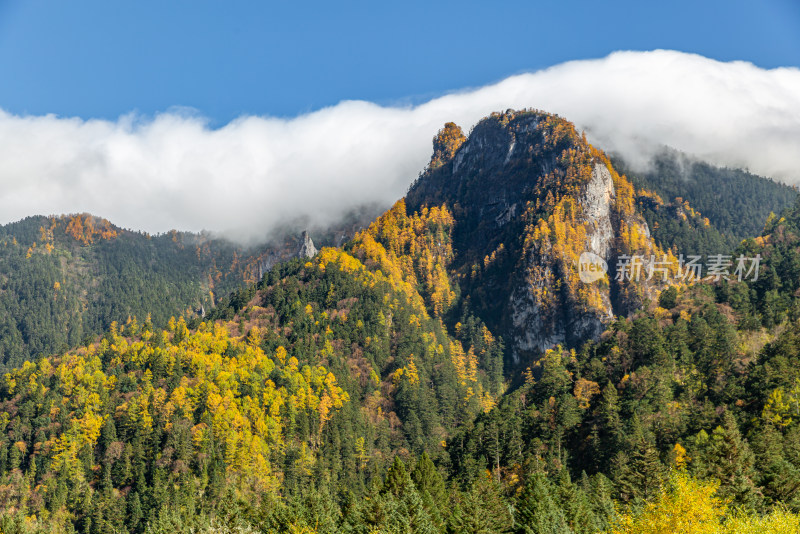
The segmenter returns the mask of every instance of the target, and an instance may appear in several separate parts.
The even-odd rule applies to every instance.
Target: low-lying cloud
[[[557,113],[576,123],[601,148],[619,153],[633,165],[643,165],[653,147],[668,145],[724,166],[740,167],[793,184],[800,183],[800,68],[764,70],[745,62],[722,63],[704,57],[672,51],[619,52],[602,59],[569,62],[542,71],[514,76],[495,84],[448,95],[411,107],[390,107],[354,100],[290,119],[246,116],[213,130],[204,118],[180,111],[164,113],[150,119],[128,116],[113,121],[37,116],[16,116],[0,111],[0,224],[30,215],[87,212],[106,217],[120,226],[157,233],[173,229],[219,231],[247,240],[259,240],[290,220],[306,219],[311,226],[332,222],[356,206],[377,203],[387,205],[401,197],[430,158],[432,138],[445,121],[457,121],[466,131],[490,111],[529,107]]]

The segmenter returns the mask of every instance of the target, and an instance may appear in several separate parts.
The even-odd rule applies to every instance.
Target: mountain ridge
[[[760,279],[663,283],[608,275],[592,284],[582,281],[576,259],[587,250],[615,267],[624,257],[673,254],[657,243],[638,207],[645,198],[655,208],[665,204],[637,189],[565,119],[538,111],[508,112],[488,116],[468,137],[450,122],[435,139],[431,164],[403,198],[341,247],[321,246],[316,254],[276,264],[255,283],[231,292],[202,318],[173,317],[163,328],[137,318],[111,323],[104,335],[79,347],[23,364],[0,378],[0,528],[10,532],[143,532],[235,529],[271,532],[367,533],[524,532],[555,528],[566,534],[604,531],[649,520],[642,512],[673,518],[675,500],[722,533],[720,521],[797,526],[800,440],[798,341],[798,208],[769,219],[761,236],[744,241],[737,252],[765,259]],[[51,257],[36,250],[26,259],[27,244],[15,244],[19,261]],[[742,509],[736,517],[723,503],[729,501]]]
[[[164,327],[171,316],[200,317],[220,299],[242,285],[254,284],[275,264],[311,250],[301,234],[287,234],[260,246],[248,247],[212,235],[173,231],[157,235],[123,229],[102,218],[87,213],[57,216],[32,216],[0,228],[0,366],[11,367],[33,357],[73,347],[106,331],[112,322],[123,323],[131,316],[151,317],[157,327]],[[318,235],[326,243],[335,244],[364,224],[357,216]]]

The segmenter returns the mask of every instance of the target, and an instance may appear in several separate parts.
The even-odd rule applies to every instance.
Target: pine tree
[[[447,503],[448,497],[443,478],[436,467],[425,452],[419,458],[411,476],[412,481],[422,500],[424,507],[436,525],[441,528],[445,525],[443,517],[446,511],[445,507]]]
[[[389,493],[395,496],[401,495],[411,487],[412,482],[404,463],[398,456],[395,456],[393,464],[387,472],[381,492],[381,494],[385,494]]]
[[[721,483],[716,495],[723,499],[730,499],[737,504],[756,511],[760,508],[763,497],[755,483],[756,473],[754,467],[755,458],[746,440],[742,438],[736,420],[730,412],[726,411],[723,416],[723,423],[712,431],[710,437],[705,431],[698,434],[690,451],[692,457],[691,468],[692,473],[703,478],[709,477],[717,480]]]
[[[575,534],[591,534],[601,530],[602,526],[596,517],[589,498],[582,488],[572,482],[566,468],[561,472],[556,490],[557,496],[563,510],[567,523]]]
[[[666,469],[660,460],[658,452],[654,444],[644,431],[638,418],[634,418],[631,441],[625,450],[619,451],[613,461],[612,472],[619,498],[625,502],[640,502],[654,497],[660,489],[666,478]]]
[[[517,501],[515,517],[515,531],[519,534],[569,534],[572,533],[562,510],[558,505],[556,492],[543,473],[534,473],[528,482],[523,493]]]
[[[765,425],[752,434],[752,446],[756,459],[755,465],[760,466],[759,484],[763,489],[765,504],[769,506],[782,503],[790,509],[795,510],[800,509],[800,466],[789,460],[793,457],[798,458],[797,454],[800,450],[800,427],[793,427],[785,437],[771,425]],[[784,449],[788,449],[789,454],[784,453]]]
[[[439,471],[429,457],[426,451],[419,458],[415,467],[411,474],[411,478],[420,494],[427,494],[435,505],[439,507],[445,504],[448,498],[447,493],[443,479]]]
[[[141,522],[144,517],[140,499],[138,492],[134,492],[127,500],[127,519],[126,523],[131,531],[137,531]]]
[[[483,476],[478,477],[466,492],[461,492],[454,488],[450,491],[453,496],[453,503],[448,522],[447,533],[452,534],[502,534],[510,532],[513,526],[513,520],[509,507],[502,494],[502,488],[487,471]]]
[[[441,528],[435,524],[425,508],[423,501],[407,474],[404,476],[406,483],[394,487],[400,488],[397,494],[389,491],[374,495],[369,501],[365,501],[360,512],[352,514],[345,526],[345,531],[374,534],[437,534],[442,532]]]
[[[598,530],[606,530],[615,521],[617,514],[617,507],[613,499],[614,488],[611,480],[601,473],[598,473],[589,478],[584,471],[581,478],[580,486],[584,493],[589,496],[591,507],[598,524]]]
[[[619,396],[616,387],[609,381],[603,389],[601,397],[597,407],[597,422],[594,429],[595,445],[591,463],[583,464],[586,469],[590,469],[593,465],[608,466],[623,439],[623,427],[620,415]]]

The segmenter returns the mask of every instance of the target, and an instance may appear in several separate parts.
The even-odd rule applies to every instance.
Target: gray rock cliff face
[[[588,234],[587,245],[587,250],[609,261],[614,237],[614,229],[611,221],[612,203],[617,199],[611,175],[607,167],[601,163],[595,163],[591,181],[587,184],[585,192],[580,203],[583,209],[584,217],[591,230]]]
[[[309,235],[307,231],[303,231],[301,237],[301,245],[299,250],[297,256],[301,258],[312,258],[316,255],[318,251]]]
[[[564,120],[538,111],[509,112],[494,115],[478,123],[451,159],[428,171],[411,187],[405,201],[410,212],[429,206],[446,204],[454,215],[453,248],[456,255],[452,265],[471,310],[478,314],[492,331],[504,338],[511,368],[524,364],[559,344],[572,348],[600,335],[615,314],[627,314],[641,303],[641,295],[653,295],[647,287],[614,280],[614,274],[584,286],[578,275],[577,259],[583,251],[592,253],[614,268],[620,255],[636,253],[648,256],[655,250],[644,218],[629,207],[630,184],[610,170],[606,159]],[[558,209],[563,219],[560,223],[552,218]],[[624,200],[615,180],[624,185]],[[644,236],[632,245],[631,235]],[[570,234],[563,235],[564,224],[569,225]]]
[[[522,354],[541,353],[558,345],[576,345],[585,340],[597,337],[613,317],[614,313],[609,290],[600,292],[601,304],[599,308],[587,309],[562,299],[555,303],[558,309],[545,305],[539,295],[556,292],[561,272],[570,265],[563,265],[563,259],[553,256],[551,251],[540,249],[531,252],[526,259],[528,276],[525,283],[518,283],[512,292],[509,302],[512,330],[512,355],[515,363],[519,363]],[[593,168],[591,180],[586,184],[579,204],[582,210],[581,220],[586,230],[585,251],[594,253],[611,265],[615,232],[612,223],[612,206],[616,199],[616,193],[611,175],[604,163],[596,163]]]

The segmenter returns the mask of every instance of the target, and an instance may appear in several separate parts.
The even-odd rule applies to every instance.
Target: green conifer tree
[[[717,480],[721,483],[716,495],[727,500],[751,510],[757,510],[761,507],[763,496],[755,481],[756,475],[754,467],[755,457],[746,440],[742,437],[735,419],[731,413],[726,411],[723,416],[722,425],[716,427],[709,436],[706,432],[698,433],[689,452],[692,459],[691,467],[693,474],[702,478],[709,477]]]
[[[572,534],[563,512],[557,502],[557,495],[552,485],[543,473],[535,473],[528,482],[523,493],[517,501],[515,517],[515,531],[519,534]]]
[[[452,508],[448,521],[447,533],[452,534],[504,534],[512,531],[513,521],[510,509],[502,493],[502,487],[495,481],[493,476],[488,472],[483,476],[479,476],[466,492],[461,492],[454,488],[450,491],[453,496]]]

